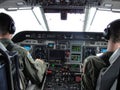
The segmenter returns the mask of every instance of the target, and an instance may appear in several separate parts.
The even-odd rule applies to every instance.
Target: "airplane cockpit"
[[[31,53],[31,54],[34,59],[39,58],[43,60],[47,63],[47,68],[46,72],[41,88],[41,90],[81,90],[81,84],[80,86],[82,70],[84,60],[89,56],[94,55],[98,55],[107,51],[107,42],[104,37],[103,35],[103,31],[109,23],[109,22],[118,18],[119,18],[120,5],[120,1],[118,0],[1,0],[0,3],[0,12],[5,12],[9,14],[15,19],[16,23],[17,32],[15,34],[12,39],[14,43],[15,43],[21,46]],[[77,21],[77,23],[75,22],[73,21]]]
[[[50,32],[30,31],[24,31],[19,33],[14,36],[13,41],[25,48],[26,50],[30,51],[34,59],[37,58],[41,58],[46,62],[48,63],[48,68],[46,78],[44,85],[43,90],[80,90],[80,85],[82,69],[82,64],[87,56],[93,55],[97,55],[96,54],[105,52],[107,48],[106,47],[107,43],[104,40],[102,33],[75,32]],[[21,38],[16,38],[19,37]]]

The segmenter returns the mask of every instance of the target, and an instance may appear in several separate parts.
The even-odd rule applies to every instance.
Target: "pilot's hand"
[[[35,61],[38,61],[42,63],[43,65],[44,61],[41,59],[35,59]]]

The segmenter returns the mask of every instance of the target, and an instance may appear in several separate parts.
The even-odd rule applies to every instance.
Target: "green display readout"
[[[71,56],[71,60],[76,61],[81,61],[81,54],[72,54]]]
[[[72,51],[75,52],[80,52],[81,50],[81,46],[74,46],[76,45],[72,46]]]

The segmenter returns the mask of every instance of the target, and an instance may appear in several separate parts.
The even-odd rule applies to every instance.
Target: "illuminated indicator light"
[[[49,70],[48,69],[47,74],[51,74],[52,72],[53,71]]]
[[[75,79],[76,82],[80,82],[81,81],[81,77],[80,76],[76,76]]]
[[[52,67],[55,67],[54,63],[53,65],[52,63]]]

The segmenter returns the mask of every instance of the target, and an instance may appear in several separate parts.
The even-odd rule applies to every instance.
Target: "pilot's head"
[[[120,42],[120,19],[118,19],[114,21],[107,25],[107,28],[105,28],[104,33],[105,37],[107,40],[111,40],[113,43]]]
[[[15,30],[15,25],[14,21],[10,15],[9,17],[9,15],[4,13],[0,13],[0,36],[3,36],[7,34],[12,34],[10,35],[14,34]]]

